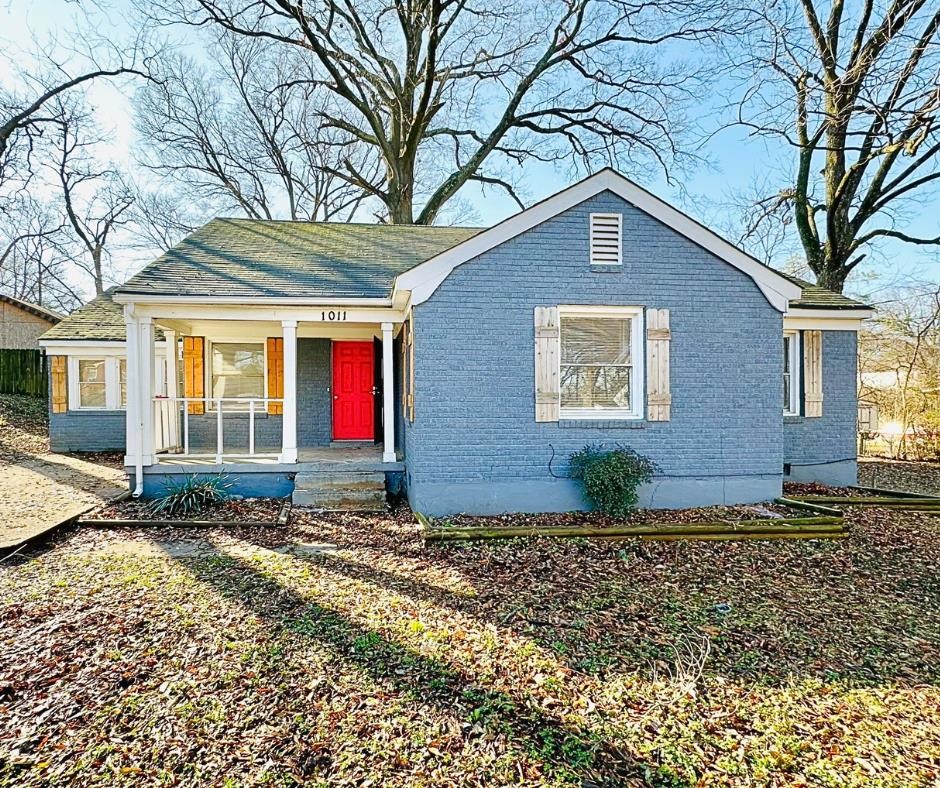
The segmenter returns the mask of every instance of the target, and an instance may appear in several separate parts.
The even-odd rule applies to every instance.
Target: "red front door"
[[[374,436],[374,353],[372,342],[336,341],[332,343],[333,351],[333,440],[372,440]]]

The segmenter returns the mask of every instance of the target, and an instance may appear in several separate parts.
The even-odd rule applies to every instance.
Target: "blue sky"
[[[728,128],[713,134],[698,153],[710,162],[675,177],[675,184],[668,184],[660,171],[624,173],[702,221],[725,234],[736,222],[728,206],[734,194],[745,191],[758,178],[785,173],[790,152],[784,146],[748,137],[741,128]],[[940,253],[934,248],[920,248],[898,243],[884,244],[850,282],[849,290],[877,299],[877,294],[899,278],[909,276],[928,281],[940,281]],[[0,7],[0,42],[8,54],[29,48],[30,30],[42,39],[51,34],[77,29],[82,23],[76,19],[76,5],[65,0],[47,0],[37,3],[13,0]],[[124,167],[134,168],[132,151],[135,138],[130,102],[133,86],[129,83],[98,83],[89,89],[89,98],[99,111],[99,117],[111,140],[101,153]],[[510,198],[491,188],[484,194],[475,186],[461,192],[481,224],[493,224],[518,210]],[[526,166],[521,179],[526,202],[534,202],[569,184],[573,177],[538,163]],[[99,33],[126,39],[133,16],[129,0],[114,0],[97,23]],[[909,215],[909,231],[936,234],[940,220],[940,195],[935,194]],[[148,261],[133,252],[122,252],[117,262],[121,272],[128,273]],[[701,106],[702,126],[712,132],[722,120],[713,103]],[[732,86],[718,84],[712,94],[712,103]],[[770,262],[780,265],[783,259]]]

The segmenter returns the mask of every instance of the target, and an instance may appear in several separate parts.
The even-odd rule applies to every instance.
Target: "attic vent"
[[[622,261],[621,251],[622,247],[622,215],[618,213],[611,214],[591,213],[590,218],[590,265],[620,265]]]

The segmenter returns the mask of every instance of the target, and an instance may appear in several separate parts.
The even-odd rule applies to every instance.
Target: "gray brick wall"
[[[321,338],[298,338],[297,357],[298,376],[297,399],[298,406],[297,425],[298,447],[312,447],[328,445],[331,439],[331,343],[329,339]]]
[[[653,458],[674,484],[660,487],[676,490],[682,479],[695,479],[695,489],[709,488],[708,496],[691,491],[691,499],[753,497],[756,491],[727,493],[727,478],[747,486],[747,479],[763,479],[761,498],[779,487],[783,456],[781,387],[782,365],[782,316],[772,308],[750,278],[608,192],[597,196],[457,268],[429,300],[415,309],[416,421],[405,430],[411,503],[437,510],[448,507],[439,496],[447,485],[476,484],[485,495],[486,485],[502,485],[503,491],[484,508],[509,510],[533,500],[510,491],[530,483],[553,483],[548,464],[554,446],[557,472],[564,471],[564,457],[590,442],[623,443]],[[615,422],[536,423],[534,419],[533,311],[536,306],[559,304],[639,305],[670,309],[672,336],[672,421],[619,424]],[[591,211],[623,213],[623,267],[593,270],[588,263],[588,220]],[[688,496],[650,492],[649,497],[658,505],[688,503]],[[548,509],[572,500],[570,490]]]
[[[89,451],[125,451],[126,419],[124,411],[68,411],[64,413],[50,413],[50,447],[53,452]]]
[[[837,484],[855,484],[856,471],[857,369],[857,334],[849,331],[824,331],[823,336],[823,416],[816,418],[784,417],[784,462],[791,464],[791,477],[795,480],[808,481],[813,480]]]

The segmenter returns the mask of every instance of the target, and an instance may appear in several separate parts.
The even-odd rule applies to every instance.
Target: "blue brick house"
[[[413,508],[429,514],[572,510],[585,507],[579,486],[566,475],[567,456],[589,443],[625,444],[654,459],[662,471],[642,493],[646,506],[669,507],[763,501],[779,495],[784,478],[842,484],[855,482],[856,336],[868,307],[769,268],[612,170],[604,170],[488,229],[341,224],[217,219],[51,330],[42,339],[51,365],[51,441],[54,450],[123,449],[131,485],[137,494],[158,495],[169,478],[225,471],[244,495],[293,495],[295,501],[329,508],[375,505],[388,489],[405,491]]]

